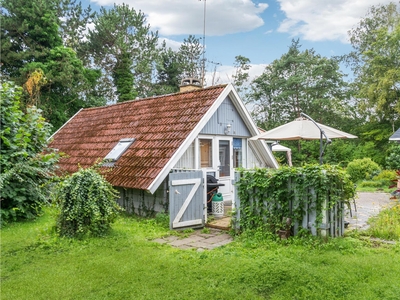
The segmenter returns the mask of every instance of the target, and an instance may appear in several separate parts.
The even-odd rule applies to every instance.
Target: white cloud
[[[241,32],[248,32],[265,24],[260,16],[269,5],[265,3],[254,4],[251,0],[210,0],[206,1],[192,0],[90,0],[102,6],[125,3],[132,7],[137,11],[141,10],[147,16],[147,20],[150,24],[152,30],[158,30],[160,35],[168,36],[175,35],[185,35],[192,34],[199,35],[203,33],[204,13],[204,3],[206,3],[206,34],[209,36],[217,36]]]
[[[171,48],[174,51],[178,51],[180,47],[182,44],[182,42],[180,42],[166,38],[162,37],[160,37],[158,41],[159,45],[161,45],[164,40],[167,48]]]
[[[378,4],[376,0],[278,0],[282,11],[286,14],[286,18],[280,25],[277,31],[289,33],[294,36],[302,36],[303,39],[311,41],[338,40],[344,43],[348,43],[348,36],[347,32],[357,24],[367,13],[370,7]],[[381,0],[380,4],[387,4],[393,0]]]

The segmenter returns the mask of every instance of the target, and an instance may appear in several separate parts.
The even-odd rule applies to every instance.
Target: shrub
[[[115,220],[120,209],[115,200],[118,196],[117,191],[97,171],[93,166],[93,168],[81,169],[61,182],[59,188],[57,196],[60,207],[60,212],[57,222],[57,228],[60,235],[69,237],[89,235],[96,236],[103,235],[109,230],[110,226]]]
[[[36,217],[41,211],[43,205],[47,200],[47,183],[51,180],[56,163],[58,162],[59,156],[55,151],[47,148],[47,139],[50,135],[51,130],[51,126],[41,115],[41,111],[33,107],[27,107],[26,112],[22,112],[20,100],[22,89],[9,82],[2,82],[0,90],[0,108],[1,122],[0,135],[1,139],[0,158],[0,185],[1,195],[0,199],[1,203],[0,215],[1,223],[5,223],[12,220],[23,219],[30,219]]]
[[[364,180],[369,180],[380,173],[381,170],[378,164],[374,162],[369,158],[364,158],[362,159],[358,159],[354,160],[347,165],[346,171],[350,176],[351,180],[355,183]]]
[[[362,187],[379,188],[387,188],[387,182],[384,180],[366,180],[359,183],[358,187]]]
[[[396,144],[389,149],[389,154],[386,158],[386,164],[388,169],[392,169],[397,170],[395,169],[400,169],[400,144]]]
[[[396,178],[396,171],[394,170],[382,170],[380,173],[372,178],[375,181],[380,181],[386,186],[390,185],[392,184],[392,180]]]

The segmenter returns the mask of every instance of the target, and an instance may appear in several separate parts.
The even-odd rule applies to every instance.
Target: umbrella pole
[[[320,152],[319,161],[321,166],[323,163],[323,157],[322,159],[323,155],[323,134],[321,129],[320,134]]]
[[[314,123],[314,124],[320,131],[320,165],[324,164],[323,163],[322,159],[324,150],[323,149],[323,135],[325,136],[327,144],[331,143],[331,141],[327,136],[325,133],[311,117],[306,114],[302,112],[301,111],[300,115],[305,117]]]

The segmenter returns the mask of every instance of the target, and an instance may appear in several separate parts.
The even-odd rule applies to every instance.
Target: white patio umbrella
[[[298,140],[302,139],[307,140],[311,140],[320,139],[321,132],[319,128],[311,121],[305,118],[298,118],[298,119],[265,132],[264,132],[249,139],[254,140],[264,139],[269,140]],[[344,132],[322,124],[316,123],[325,133],[329,139],[338,138],[357,138],[357,136]]]
[[[400,143],[400,128],[391,136],[390,136],[389,140],[394,141],[396,141]]]
[[[290,166],[292,166],[291,151],[291,149],[287,147],[283,146],[279,144],[272,144],[272,151],[276,152],[277,151],[282,152],[286,152],[286,155],[289,167]]]
[[[303,113],[300,114],[304,117],[300,117],[293,121],[268,131],[262,133],[249,139],[252,140],[257,140],[261,139],[270,140],[311,140],[320,139],[320,163],[322,164],[323,149],[322,148],[323,139],[325,138],[327,144],[331,143],[330,139],[339,138],[357,138],[357,136],[350,134],[328,126],[315,122],[312,118]]]

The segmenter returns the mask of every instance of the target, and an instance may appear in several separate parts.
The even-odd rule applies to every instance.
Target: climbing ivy
[[[110,227],[110,224],[114,222],[118,213],[121,209],[115,200],[118,196],[118,192],[97,172],[96,167],[86,169],[82,169],[68,177],[60,183],[57,195],[57,201],[60,207],[60,213],[57,220],[57,228],[61,236],[80,237],[86,235],[98,236],[107,232]]]
[[[270,232],[274,232],[285,227],[284,221],[288,218],[292,218],[292,224],[302,224],[302,220],[306,211],[317,211],[317,226],[321,225],[325,202],[327,204],[325,209],[331,209],[341,201],[346,202],[354,197],[355,191],[354,184],[350,181],[349,176],[344,170],[336,166],[326,165],[307,165],[303,167],[282,167],[279,169],[266,169],[240,170],[240,180],[236,183],[240,202],[240,218],[239,222],[241,230],[254,229],[261,229]]]

